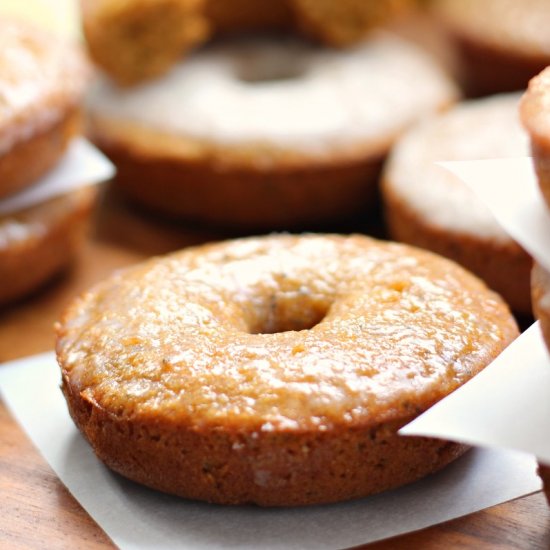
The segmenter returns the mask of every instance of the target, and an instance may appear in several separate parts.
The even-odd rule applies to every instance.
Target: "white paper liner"
[[[5,216],[44,202],[49,199],[62,195],[81,187],[101,182],[110,179],[115,173],[114,167],[108,159],[86,140],[82,138],[75,138],[68,147],[67,151],[57,166],[39,181],[23,191],[0,200],[0,216]]]
[[[531,157],[504,159],[439,163],[465,182],[488,207],[503,229],[527,251],[550,271],[550,215],[539,188]]]
[[[47,353],[0,366],[0,389],[9,408],[61,480],[82,505],[121,549],[156,549],[190,548],[198,550],[219,548],[252,549],[330,549],[354,546],[420,529],[483,509],[540,490],[540,482],[535,473],[535,462],[530,456],[509,451],[473,450],[440,473],[397,490],[357,501],[342,504],[289,509],[263,509],[255,507],[227,507],[191,502],[143,488],[110,472],[97,460],[72,423],[59,388],[60,375],[53,353]]]

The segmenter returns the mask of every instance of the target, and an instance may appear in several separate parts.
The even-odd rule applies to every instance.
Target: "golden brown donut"
[[[525,127],[530,135],[534,165],[536,170],[540,189],[548,207],[550,208],[550,110],[549,106],[550,90],[550,69],[546,69],[530,81],[529,86],[522,99],[521,108],[521,116]]]
[[[188,498],[220,503],[253,503],[269,506],[303,505],[357,498],[413,481],[444,466],[465,451],[462,445],[438,440],[397,436],[398,429],[487,366],[518,334],[514,320],[502,300],[475,277],[448,260],[408,246],[376,241],[364,236],[308,235],[275,235],[206,245],[152,260],[116,274],[79,297],[68,307],[56,328],[58,360],[62,371],[62,387],[73,419],[100,459],[119,473],[148,486]]]
[[[523,156],[529,155],[529,140],[521,125],[518,110],[520,94],[505,94],[458,104],[447,112],[424,121],[407,132],[392,151],[383,176],[382,195],[391,238],[430,250],[456,261],[482,278],[494,290],[500,293],[515,312],[526,315],[531,315],[530,282],[532,259],[500,226],[488,209],[460,179],[435,163],[443,161],[460,161]]]
[[[90,136],[117,166],[117,184],[136,202],[170,216],[211,224],[253,229],[304,227],[345,219],[368,211],[374,200],[381,162],[398,136],[418,118],[448,106],[456,97],[456,87],[438,65],[418,48],[394,36],[381,33],[348,51],[322,49],[294,40],[251,39],[217,44],[190,57],[161,79],[135,89],[120,89],[105,80],[98,83],[88,102]],[[401,92],[406,81],[407,95]]]
[[[96,193],[95,188],[90,187],[77,190],[63,196],[55,198],[12,215],[0,216],[0,306],[16,300],[37,289],[71,263],[82,241],[89,213],[93,205]]]
[[[210,27],[202,12],[204,0],[80,0],[82,13],[83,29],[91,58],[122,85],[129,85],[162,74],[178,59],[190,49],[206,40],[210,33]]]
[[[88,75],[88,67],[80,51],[73,45],[27,24],[0,17],[0,198],[17,191],[31,184],[56,164],[63,153],[70,139],[77,131],[80,115],[80,105]]]
[[[459,50],[463,62],[464,84],[469,95],[484,95],[508,91],[523,90],[530,79],[550,63],[550,38],[547,31],[550,21],[550,3],[544,0],[433,0],[431,4],[435,14],[453,38]]]

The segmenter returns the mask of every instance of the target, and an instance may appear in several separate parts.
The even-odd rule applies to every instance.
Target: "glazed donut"
[[[71,262],[83,238],[89,213],[94,203],[96,193],[94,188],[89,187],[80,189],[11,215],[0,216],[0,306],[17,300],[40,287]]]
[[[77,132],[80,115],[79,103],[82,99],[88,73],[88,67],[82,54],[76,47],[27,24],[0,18],[0,198],[13,193],[33,183],[57,163],[71,138]]]
[[[509,309],[483,283],[452,262],[412,247],[376,241],[363,236],[307,235],[277,235],[206,245],[152,260],[119,273],[82,295],[68,307],[56,328],[58,360],[62,371],[62,387],[72,418],[101,460],[124,476],[154,488],[188,498],[220,503],[253,503],[272,506],[306,505],[361,497],[413,481],[444,466],[466,450],[459,444],[430,439],[399,437],[396,430],[486,367],[518,333]]]
[[[502,295],[515,312],[531,315],[530,284],[531,258],[499,225],[488,209],[464,183],[445,169],[435,164],[439,161],[474,160],[529,155],[529,140],[521,125],[518,114],[519,94],[509,94],[459,104],[448,112],[425,121],[410,130],[396,145],[387,164],[383,178],[382,195],[391,238],[430,250],[454,260],[484,279],[487,284]]]
[[[550,3],[546,0],[432,0],[430,4],[436,16],[450,34],[458,49],[462,60],[464,85],[468,94],[476,96],[524,89],[530,79],[550,63],[550,37],[547,30],[550,24]]]
[[[90,136],[118,166],[117,184],[132,198],[150,208],[177,217],[219,225],[261,228],[286,228],[339,220],[364,212],[373,201],[380,165],[392,143],[414,121],[453,102],[457,94],[454,85],[432,60],[415,47],[391,35],[379,34],[354,49],[344,52],[314,48],[302,42],[252,39],[212,46],[180,64],[161,80],[133,89],[121,89],[104,80],[97,85],[88,102]],[[402,92],[406,81],[407,93]]]
[[[550,110],[548,106],[550,98],[550,68],[547,68],[529,82],[529,86],[522,99],[521,106],[521,117],[524,125],[530,135],[532,152],[534,164],[537,173],[539,186],[545,201],[550,209]]]
[[[95,62],[121,84],[127,85],[158,76],[166,71],[186,51],[203,42],[210,34],[209,25],[202,13],[204,0],[80,0],[84,33],[90,55]]]
[[[404,11],[415,0],[370,0],[360,3],[355,0],[322,1],[294,0],[81,0],[84,31],[91,56],[109,75],[122,85],[133,84],[162,74],[181,56],[213,35],[264,30],[300,30],[309,36],[317,38],[326,44],[342,46],[358,42],[372,29]]]

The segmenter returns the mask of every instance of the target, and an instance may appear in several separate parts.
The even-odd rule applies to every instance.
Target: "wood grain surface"
[[[12,306],[0,313],[0,360],[4,361],[52,349],[52,325],[66,303],[74,296],[112,271],[153,255],[227,236],[220,232],[202,231],[162,222],[129,208],[110,191],[102,201],[90,230],[90,238],[81,251],[79,260],[70,271],[28,299]],[[113,548],[112,543],[63,486],[0,402],[0,549],[100,549]],[[379,550],[432,549],[550,549],[550,511],[541,492],[500,506],[418,532],[368,546]]]

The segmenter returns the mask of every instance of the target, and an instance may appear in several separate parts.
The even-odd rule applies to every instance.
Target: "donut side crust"
[[[77,108],[72,108],[59,120],[43,131],[35,134],[26,140],[20,141],[0,157],[0,198],[4,197],[23,189],[34,183],[56,165],[65,151],[71,139],[76,136],[81,127],[81,110]]]
[[[8,304],[23,297],[37,289],[71,263],[84,237],[90,212],[95,201],[96,192],[95,188],[83,188],[63,197],[57,198],[38,206],[29,208],[18,221],[23,227],[27,225],[38,226],[36,231],[31,229],[27,238],[12,244],[3,243],[0,247],[0,305]],[[0,238],[3,230],[1,218],[0,220]]]
[[[115,183],[133,201],[153,211],[196,222],[227,227],[260,229],[267,228],[293,228],[344,220],[369,211],[375,204],[378,180],[388,145],[382,144],[368,147],[373,150],[365,154],[321,161],[299,158],[289,158],[283,153],[265,151],[265,161],[259,149],[239,152],[233,161],[230,152],[206,150],[191,140],[181,148],[174,148],[171,139],[163,152],[155,144],[162,143],[162,136],[137,127],[130,130],[111,122],[90,120],[90,133],[93,140],[118,168]]]
[[[395,432],[402,426],[389,424],[363,429],[357,428],[347,433],[332,432],[302,433],[230,432],[223,430],[178,429],[161,423],[136,424],[131,420],[115,416],[80,394],[64,372],[62,387],[73,420],[93,448],[98,458],[114,471],[145,486],[189,499],[221,504],[253,504],[272,507],[322,504],[360,498],[407,484],[439,470],[466,452],[469,447],[459,444],[435,439],[397,436]]]

